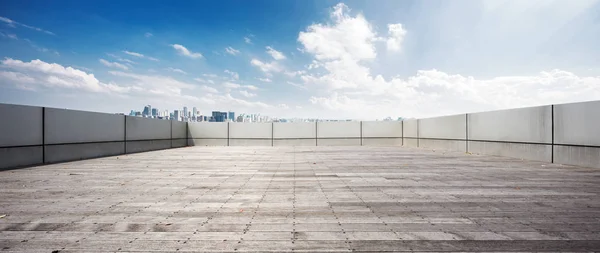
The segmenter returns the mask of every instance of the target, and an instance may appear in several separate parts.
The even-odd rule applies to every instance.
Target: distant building
[[[183,121],[187,121],[186,120],[188,114],[188,110],[187,107],[183,107],[183,113],[182,118],[183,116]]]
[[[192,116],[197,116],[197,108],[195,107],[193,107]]]
[[[225,122],[227,119],[227,112],[213,111],[212,113],[212,117],[214,121],[212,122]]]
[[[155,117],[159,116],[158,113],[158,109],[156,108],[152,108],[151,111],[151,116]]]
[[[181,118],[180,113],[180,111],[178,110],[174,110],[173,116],[174,118],[174,120],[179,121],[180,121],[180,116]]]
[[[231,121],[235,122],[236,121],[235,114],[234,112],[229,111],[228,114],[228,120]]]
[[[151,105],[147,105],[146,107],[145,105],[143,112],[142,111],[142,116],[145,116],[143,117],[151,115],[151,111],[152,109]]]

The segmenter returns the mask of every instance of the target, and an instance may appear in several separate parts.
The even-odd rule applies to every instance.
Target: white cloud
[[[240,94],[244,96],[249,98],[251,97],[255,97],[256,95],[255,93],[251,93],[245,90],[242,90],[238,92],[240,93]]]
[[[232,89],[236,89],[241,87],[241,85],[235,83],[229,82],[225,82],[222,84],[225,88]]]
[[[275,60],[281,60],[286,59],[286,56],[281,52],[276,50],[269,46],[267,46],[266,49],[267,49],[267,53],[272,56]]]
[[[219,77],[215,74],[203,74],[204,77],[215,78]]]
[[[144,55],[140,53],[128,51],[122,51],[123,53],[133,56],[141,58],[145,57],[144,56]]]
[[[51,35],[55,35],[54,33],[37,27],[31,26],[21,23],[18,22],[5,17],[0,16],[0,21],[1,21],[7,24],[12,27],[16,27],[16,25],[17,25],[30,29],[40,32],[45,33]]]
[[[559,70],[545,71],[535,75],[513,76],[479,79],[469,76],[450,74],[436,70],[428,70],[418,71],[416,75],[405,78],[385,78],[381,75],[374,75],[367,64],[377,57],[374,44],[385,40],[389,51],[401,51],[403,38],[406,33],[400,24],[388,26],[389,38],[383,39],[378,38],[372,26],[362,15],[350,16],[346,5],[338,4],[331,13],[332,24],[313,24],[299,34],[298,40],[306,51],[314,58],[308,69],[319,68],[319,73],[300,73],[304,85],[287,82],[299,88],[307,88],[316,94],[309,99],[310,103],[317,108],[317,113],[324,111],[342,118],[382,118],[390,116],[420,117],[519,107],[597,99],[600,97],[600,77],[580,77],[571,72]]]
[[[156,61],[160,61],[157,59],[152,57],[146,56],[140,53],[128,51],[124,50],[125,51],[121,51],[124,53],[135,57],[148,59],[149,60]]]
[[[103,83],[96,79],[94,75],[71,67],[63,67],[62,65],[54,63],[47,63],[38,59],[27,62],[6,58],[1,63],[0,67],[14,70],[9,74],[3,74],[0,78],[13,82],[20,81],[17,85],[22,84],[28,84],[31,89],[34,87],[55,88],[64,88],[76,90],[81,90],[93,92],[108,93],[120,93],[129,91],[130,87],[124,87],[109,83]]]
[[[283,70],[283,69],[278,63],[274,61],[270,63],[266,63],[261,61],[257,59],[252,59],[251,62],[252,65],[257,67],[262,71],[268,74],[270,74],[270,72],[279,72]]]
[[[303,85],[299,84],[289,81],[286,82],[291,85],[300,89],[307,90],[307,87]]]
[[[189,51],[187,48],[182,45],[177,44],[173,44],[171,45],[180,55],[195,59],[197,58],[201,58],[203,57],[201,53],[193,52]]]
[[[127,70],[130,69],[126,66],[122,64],[115,62],[110,62],[104,59],[99,59],[99,63],[100,62],[104,65],[108,67],[115,68],[124,69],[122,70]]]
[[[377,40],[376,34],[372,29],[371,24],[360,14],[354,17],[348,15],[349,9],[344,3],[339,3],[334,8],[330,15],[334,25],[320,24],[314,24],[308,27],[305,32],[300,32],[298,40],[304,47],[304,51],[313,54],[317,60],[341,60],[349,59],[356,60],[365,60],[374,59],[376,55],[375,47],[372,43]]]
[[[212,93],[218,93],[218,90],[215,88],[205,85],[203,85],[202,87],[201,85],[201,90],[205,92]]]
[[[148,32],[147,32],[143,35],[147,38],[149,38],[153,36],[153,34]]]
[[[294,72],[286,71],[284,72],[287,76],[292,77],[296,77],[294,76],[306,74],[306,71],[302,70],[300,71],[292,71]]]
[[[176,68],[169,67],[168,69],[167,67],[167,70],[177,73],[178,73],[186,75],[188,73],[180,69]]]
[[[403,27],[402,24],[388,24],[388,32],[389,36],[387,40],[386,41],[387,45],[387,49],[390,51],[400,51],[403,40],[407,32],[406,31]]]
[[[250,38],[246,37],[244,37],[244,39],[245,43],[249,44],[253,44]]]
[[[231,47],[227,47],[226,49],[225,47],[225,51],[229,54],[234,55],[236,55],[240,53],[240,51],[235,49]]]
[[[235,72],[228,70],[224,70],[224,73],[230,74],[233,79],[235,80],[239,80],[239,74],[236,72]]]
[[[278,108],[286,110],[289,109],[289,106],[285,104],[278,104],[277,106]]]
[[[118,61],[119,61],[131,64],[137,64],[137,63],[131,60],[119,57],[119,56],[109,53],[107,53],[107,55],[112,57],[116,59]]]
[[[241,86],[243,87],[250,90],[258,90],[259,88],[253,85],[243,85],[245,86]]]
[[[272,82],[272,80],[268,78],[256,78],[259,80],[263,82]]]
[[[31,40],[27,39],[22,39],[25,41],[33,48],[40,52],[47,53],[52,53],[56,55],[60,56],[60,53],[58,51],[49,49],[44,47],[41,47],[32,42]]]
[[[11,39],[18,40],[18,38],[16,34],[8,34],[1,32],[0,31],[0,35],[3,37],[9,38]]]

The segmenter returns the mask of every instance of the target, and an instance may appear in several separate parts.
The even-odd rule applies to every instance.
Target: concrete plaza
[[[197,146],[9,170],[0,171],[0,218],[0,248],[1,252],[148,252],[152,251],[187,252],[226,251],[230,252],[263,251],[288,252],[351,251],[473,251],[600,251],[600,170],[500,157],[473,155],[462,152],[448,152],[396,147],[201,147]]]

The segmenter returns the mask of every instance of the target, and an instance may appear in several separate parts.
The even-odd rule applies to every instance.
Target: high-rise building
[[[214,122],[225,122],[227,119],[227,112],[213,111],[212,113],[212,117],[214,120]]]
[[[182,117],[184,118],[183,121],[187,121],[186,119],[188,114],[188,110],[187,107],[183,107],[183,113]]]
[[[230,111],[228,113],[228,120],[234,122],[236,121],[235,114],[234,112]]]
[[[159,116],[158,113],[158,109],[156,108],[152,108],[151,112],[151,116],[155,117]]]
[[[178,110],[174,110],[173,116],[174,120],[179,121],[180,119],[180,114]]]
[[[145,105],[143,112],[142,111],[142,116],[145,116],[143,117],[151,115],[152,109],[151,105],[147,105],[146,107]]]
[[[197,116],[197,108],[195,107],[193,107],[192,116]]]

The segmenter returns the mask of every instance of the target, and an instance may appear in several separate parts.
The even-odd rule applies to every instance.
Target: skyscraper
[[[235,117],[235,113],[231,111],[229,111],[228,114],[228,120],[234,122],[236,121]]]
[[[197,108],[195,107],[193,107],[192,116],[197,116]]]
[[[183,119],[184,117],[183,121],[187,121],[187,119],[186,119],[188,116],[188,111],[187,107],[183,107]]]
[[[174,120],[179,121],[180,119],[180,114],[178,110],[174,110],[173,116]]]
[[[151,116],[156,117],[158,116],[158,109],[156,108],[152,108],[151,112]]]
[[[145,105],[143,112],[142,111],[142,116],[149,116],[151,113],[151,105],[147,105],[146,107]]]
[[[213,111],[212,114],[212,118],[213,118],[215,122],[225,122],[227,118],[227,112]]]

